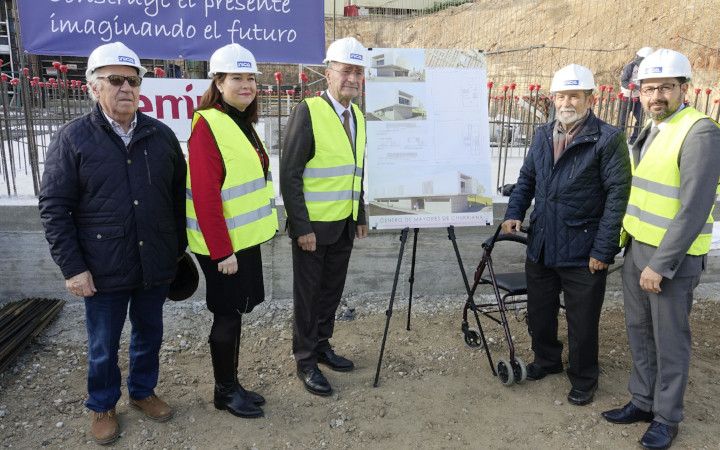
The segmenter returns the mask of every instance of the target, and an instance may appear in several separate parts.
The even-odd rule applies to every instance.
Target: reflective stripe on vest
[[[357,220],[362,182],[366,136],[365,118],[357,105],[351,104],[357,122],[355,142],[356,154],[354,154],[340,118],[333,107],[321,97],[314,97],[305,100],[309,110],[312,124],[315,147],[314,157],[309,160],[303,173],[303,188],[305,201],[310,220],[324,222],[343,220],[352,215],[353,220]]]
[[[220,192],[223,214],[234,252],[254,246],[271,239],[277,230],[277,219],[271,173],[269,171],[266,181],[256,150],[245,135],[230,117],[224,113],[214,108],[196,112],[192,122],[193,128],[201,115],[205,119],[215,139],[225,168],[225,177]],[[197,220],[192,194],[189,163],[186,186],[186,229],[190,251],[208,256],[210,253]]]
[[[678,156],[685,138],[694,124],[698,121],[709,117],[690,107],[686,107],[671,118],[650,145],[637,167],[632,163],[633,178],[629,202],[623,222],[624,229],[637,240],[656,247],[660,245],[668,228],[673,221],[681,206],[680,197],[680,172],[678,164]],[[691,255],[702,255],[708,253],[712,238],[713,217],[711,209],[708,219],[697,237],[686,252]],[[720,184],[716,192],[720,193]],[[719,180],[713,180],[717,184]]]

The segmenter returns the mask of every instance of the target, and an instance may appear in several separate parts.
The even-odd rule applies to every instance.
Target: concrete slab
[[[53,297],[75,302],[80,300],[66,293],[62,276],[50,256],[36,206],[0,206],[0,303],[27,297]],[[400,247],[399,230],[389,231],[372,231],[368,239],[355,241],[344,296],[365,296],[390,295]],[[454,251],[445,229],[421,229],[419,233],[415,266],[414,295],[431,296],[465,296],[465,288]],[[274,240],[262,246],[266,293],[269,299],[285,300],[292,298],[292,264],[290,240],[282,231]],[[457,243],[470,284],[481,255],[481,243],[494,232],[494,227],[456,228]],[[524,247],[511,243],[506,246],[498,246],[492,254],[497,272],[523,272]],[[401,264],[396,297],[406,299],[409,293],[413,235],[411,229]],[[709,285],[703,292],[707,296],[718,295],[717,284],[720,280],[720,251],[712,251],[708,259],[708,268],[700,281]],[[619,272],[613,272],[608,279],[608,292],[619,292],[621,288]],[[497,204],[494,213],[497,226],[504,213],[504,205]],[[203,301],[205,288],[203,281],[192,300]],[[623,261],[620,257],[616,265]]]

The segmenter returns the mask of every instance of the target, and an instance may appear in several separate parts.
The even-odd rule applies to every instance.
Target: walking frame
[[[527,240],[525,236],[514,234],[500,234],[501,226],[498,226],[494,234],[482,244],[483,254],[475,272],[473,286],[468,288],[468,297],[463,309],[463,318],[461,329],[466,344],[471,347],[482,347],[485,351],[493,376],[497,376],[501,383],[507,386],[525,381],[527,374],[526,365],[516,354],[513,340],[508,321],[509,306],[513,307],[517,319],[524,321],[527,316],[521,314],[522,308],[527,302],[527,286],[525,272],[496,273],[493,265],[492,252],[498,242],[508,241],[517,243],[527,246]],[[507,342],[509,354],[509,358],[501,358],[494,364],[480,319],[480,314],[501,325]],[[477,304],[474,299],[477,288],[482,285],[491,285],[495,301]],[[478,331],[471,329],[468,320],[468,311],[472,311]],[[527,229],[521,227],[521,232],[527,233]],[[518,296],[524,296],[524,299],[514,299]]]

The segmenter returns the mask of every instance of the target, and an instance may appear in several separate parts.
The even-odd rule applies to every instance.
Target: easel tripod
[[[381,366],[389,328],[390,320],[392,316],[394,303],[402,260],[409,231],[409,226],[401,230],[400,239],[401,243],[395,271],[389,304],[386,313],[386,320],[373,387],[378,387]],[[415,265],[417,250],[417,241],[419,228],[413,228],[413,243],[411,261],[411,268],[410,275],[408,280],[410,284],[406,328],[409,332],[412,305]],[[448,239],[452,242],[459,267],[467,292],[470,293],[470,288],[456,241],[454,226],[447,227]]]

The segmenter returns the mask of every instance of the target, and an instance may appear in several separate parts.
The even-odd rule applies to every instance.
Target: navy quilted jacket
[[[175,276],[176,259],[186,248],[185,219],[185,160],[175,135],[168,127],[157,120],[139,112],[132,140],[127,148],[114,131],[97,105],[93,111],[64,125],[53,137],[48,148],[39,201],[41,217],[52,256],[66,279],[89,269],[99,293],[169,284]]]
[[[620,130],[600,120],[591,111],[584,127],[567,147],[557,164],[553,165],[553,122],[542,125],[536,131],[530,150],[521,170],[517,184],[511,195],[505,219],[523,220],[532,199],[535,198],[535,206],[531,214],[527,253],[528,260],[538,263],[542,255],[544,265],[551,267],[582,267],[588,265],[590,256],[608,264],[612,263],[617,252],[622,219],[627,205],[631,183],[631,174],[629,154],[624,135]]]

